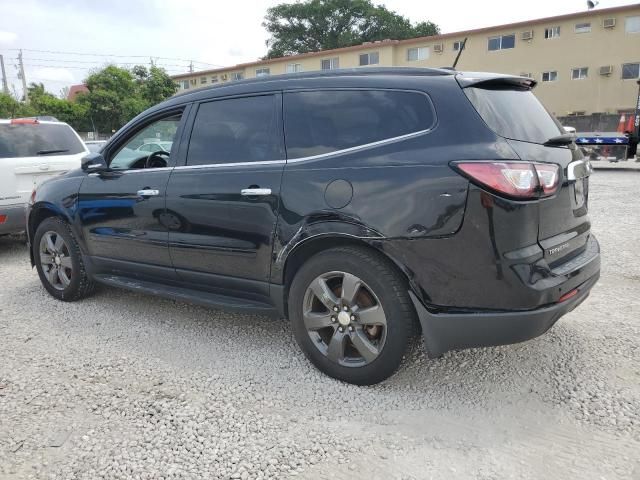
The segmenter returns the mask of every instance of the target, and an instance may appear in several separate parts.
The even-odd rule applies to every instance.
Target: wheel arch
[[[359,247],[382,255],[406,280],[410,289],[415,290],[410,270],[386,251],[384,247],[384,240],[375,238],[364,238],[344,233],[326,233],[308,237],[294,245],[282,261],[281,285],[277,294],[280,298],[275,299],[281,307],[283,314],[288,317],[288,297],[291,284],[297,272],[305,262],[318,253],[334,248],[348,246]]]
[[[27,225],[27,233],[31,244],[33,244],[36,230],[41,223],[48,218],[57,217],[68,223],[73,229],[73,225],[71,221],[62,209],[58,208],[55,204],[47,202],[44,202],[33,205],[29,214]],[[31,245],[30,251],[31,265],[35,266],[35,260],[33,254],[33,245]]]

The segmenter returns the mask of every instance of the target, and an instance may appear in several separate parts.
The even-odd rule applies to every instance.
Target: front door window
[[[109,165],[112,170],[122,170],[152,168],[161,168],[169,166],[173,144],[177,145],[176,137],[182,114],[174,114],[149,124],[131,138],[125,144],[111,159]]]

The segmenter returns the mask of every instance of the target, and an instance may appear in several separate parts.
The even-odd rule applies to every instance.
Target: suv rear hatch
[[[506,139],[521,160],[530,162],[553,163],[560,166],[559,186],[554,195],[539,200],[538,242],[544,251],[545,257],[552,268],[581,253],[586,247],[590,232],[590,222],[587,214],[588,202],[588,178],[591,171],[590,165],[557,120],[548,112],[531,91],[537,82],[528,78],[461,74],[457,78],[465,93],[486,124],[497,134]]]
[[[13,120],[0,120],[0,206],[18,205],[26,203],[31,192],[42,181],[80,166],[80,159],[89,152],[78,135],[69,125],[59,122],[40,121],[33,119],[15,119]]]

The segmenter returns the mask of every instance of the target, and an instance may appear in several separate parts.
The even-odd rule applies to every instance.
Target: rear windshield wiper
[[[38,155],[45,155],[61,153],[65,153],[69,151],[68,149],[54,149],[52,150],[41,150],[36,153]]]
[[[574,134],[570,133],[566,133],[551,138],[547,140],[544,144],[546,146],[557,146],[568,145],[572,143],[576,138]]]

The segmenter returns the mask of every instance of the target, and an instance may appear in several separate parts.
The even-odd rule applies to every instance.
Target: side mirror
[[[98,153],[91,153],[81,159],[81,166],[82,170],[90,172],[95,172],[104,171],[108,169],[107,163],[102,154]]]

